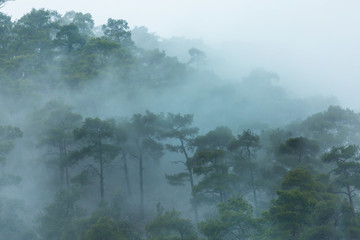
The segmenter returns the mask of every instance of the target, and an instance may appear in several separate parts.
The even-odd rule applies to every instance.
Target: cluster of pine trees
[[[185,239],[290,239],[357,239],[360,233],[360,219],[357,212],[359,201],[355,194],[359,191],[360,167],[360,148],[355,143],[360,140],[356,134],[360,127],[360,115],[350,110],[332,106],[327,111],[312,115],[300,123],[282,128],[255,133],[248,129],[235,136],[229,127],[220,126],[200,136],[199,129],[192,125],[193,114],[156,114],[149,111],[143,114],[135,114],[128,120],[89,118],[82,119],[81,115],[73,112],[71,107],[55,101],[49,103],[33,115],[33,126],[39,125],[32,134],[38,141],[37,146],[46,154],[41,157],[55,170],[53,190],[57,192],[53,200],[37,218],[37,229],[31,239],[87,239],[141,239]],[[173,187],[185,185],[184,191],[189,191],[188,198],[183,197],[177,201],[188,201],[194,214],[187,220],[175,209],[165,209],[161,204],[157,204],[157,216],[153,216],[147,202],[147,193],[152,189],[145,189],[145,182],[152,181],[144,171],[151,167],[153,174],[157,174],[158,161],[171,161],[172,157],[178,159],[172,163],[182,165],[178,173],[166,174],[162,177]],[[18,127],[1,126],[1,155],[4,160],[23,133]],[[126,213],[128,221],[119,209],[129,207],[108,194],[119,188],[125,188],[123,198],[129,197],[135,192],[138,208]],[[90,196],[97,198],[98,204],[89,216],[87,208],[81,205],[82,199]],[[17,176],[3,175],[3,184],[14,184],[19,180]],[[178,153],[177,158],[172,154],[166,158],[167,153]],[[137,182],[136,190],[132,181]]]
[[[126,85],[129,96],[131,89],[141,84],[149,88],[174,84],[184,79],[187,71],[185,65],[170,57],[166,56],[164,52],[157,50],[146,50],[136,47],[131,38],[131,33],[127,22],[123,20],[108,19],[107,24],[100,26],[94,27],[94,22],[91,15],[77,12],[69,12],[62,16],[55,11],[41,9],[33,10],[16,21],[12,21],[10,17],[0,12],[0,57],[1,95],[14,98],[19,97],[24,98],[30,95],[38,94],[38,92],[66,88],[78,89],[84,87],[95,79],[111,79],[119,84]]]

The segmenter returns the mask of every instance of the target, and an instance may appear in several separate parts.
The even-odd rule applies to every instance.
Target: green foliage
[[[185,141],[187,141],[191,140],[191,138],[195,137],[198,132],[199,129],[195,127],[191,127],[191,126],[193,122],[193,117],[195,117],[191,114],[176,114],[168,113],[165,119],[164,126],[164,128],[163,137],[168,138],[173,138]]]
[[[122,234],[120,229],[115,221],[107,217],[102,217],[101,219],[100,217],[96,223],[91,225],[90,229],[86,231],[86,234],[84,240],[128,240]]]
[[[144,154],[154,160],[159,160],[163,154],[163,145],[157,140],[160,138],[161,130],[161,120],[160,116],[148,111],[143,115],[141,114],[134,114],[131,120],[131,133],[132,137],[131,141],[137,145],[137,156]]]
[[[198,239],[195,229],[193,225],[190,220],[181,218],[180,213],[174,210],[168,211],[163,212],[165,213],[160,213],[155,219],[146,226],[146,231],[148,232],[150,240],[194,240]]]
[[[278,147],[277,152],[278,161],[282,164],[289,168],[298,167],[307,163],[313,163],[316,156],[319,153],[320,149],[316,141],[309,139],[305,137],[297,137],[295,138],[289,138],[282,144]]]
[[[80,12],[70,11],[64,15],[60,21],[61,24],[64,25],[74,24],[75,25],[79,28],[79,32],[83,35],[88,36],[92,36],[93,34],[92,29],[93,31],[94,25],[94,21],[92,18],[91,14],[88,13],[84,14]]]
[[[194,173],[199,175],[202,174],[206,174],[214,172],[220,173],[224,173],[227,172],[228,168],[229,167],[225,165],[225,152],[222,150],[202,150],[204,151],[199,151],[195,153],[194,160]]]
[[[131,32],[126,21],[110,19],[102,28],[104,34],[101,38],[96,36],[102,35],[94,26],[94,22],[90,14],[71,11],[62,16],[58,12],[42,9],[34,9],[16,22],[12,22],[10,17],[4,14],[0,15],[0,80],[0,92],[11,97],[17,95],[22,96],[42,93],[49,87],[58,89],[65,86],[77,89],[81,88],[101,77],[106,79],[113,78],[118,87],[126,82],[126,89],[139,86],[160,88],[179,83],[188,78],[186,65],[158,50],[148,51],[135,47],[131,37]]]
[[[267,131],[263,131],[260,137],[262,142],[263,148],[266,152],[267,155],[274,155],[277,151],[278,147],[285,142],[290,138],[291,138],[292,134],[289,130],[287,130],[280,128],[276,128],[278,129],[271,129]]]
[[[40,140],[38,146],[42,146],[47,145],[59,149],[58,153],[60,158],[65,157],[61,155],[64,154],[69,145],[73,142],[73,130],[78,127],[79,127],[82,119],[82,115],[72,112],[72,107],[65,104],[59,101],[49,101],[43,108],[36,112],[34,121],[36,121],[37,127],[39,129],[41,125],[40,134]]]
[[[266,222],[270,224],[270,228],[264,232],[265,239],[351,239],[351,232],[358,223],[358,218],[354,213],[349,204],[341,201],[336,195],[328,191],[327,187],[315,179],[311,173],[307,170],[301,169],[295,169],[290,171],[285,175],[281,184],[282,189],[277,192],[278,198],[273,201],[269,211],[264,215]]]
[[[13,23],[11,21],[11,17],[4,14],[5,13],[0,13],[0,57],[6,57],[9,50],[10,49],[8,49],[12,38],[11,33],[13,27]]]
[[[236,139],[232,139],[227,146],[229,150],[233,155],[233,161],[234,171],[239,175],[249,175],[250,179],[254,177],[254,171],[255,165],[253,161],[255,157],[256,152],[260,147],[260,137],[249,130],[245,130],[242,134],[238,135]],[[244,174],[244,171],[248,171],[250,174]],[[255,183],[250,183],[253,184]]]
[[[255,134],[250,130],[244,130],[242,134],[237,136],[237,139],[232,141],[233,142],[229,143],[229,148],[230,150],[235,149],[243,148],[251,150],[251,151],[256,150],[260,148],[260,140],[259,136]]]
[[[360,115],[349,109],[343,109],[338,106],[329,106],[328,110],[321,113],[317,113],[307,118],[300,126],[305,135],[317,141],[321,146],[324,149],[345,144],[349,142],[358,143],[359,141],[360,119]]]
[[[309,171],[304,169],[298,168],[297,168],[285,175],[281,183],[281,189],[284,190],[292,190],[296,189],[303,192],[305,191],[308,192],[314,192],[315,195],[317,193],[315,192],[323,191],[325,190],[321,183],[317,182]]]
[[[179,62],[176,57],[172,57],[166,56],[165,52],[158,49],[146,51],[142,50],[138,52],[139,56],[137,59],[135,68],[131,69],[129,73],[132,80],[133,80],[132,84],[136,83],[151,89],[155,89],[160,92],[164,87],[183,86],[184,80],[188,79],[190,73],[187,69],[185,64]]]
[[[232,140],[228,145],[228,150],[232,153],[233,161],[234,172],[236,173],[237,177],[241,182],[245,183],[245,189],[247,188],[251,189],[253,195],[255,208],[259,207],[258,206],[257,195],[257,184],[255,180],[257,173],[257,167],[254,161],[256,156],[256,152],[260,147],[260,139],[258,135],[254,133],[250,130],[245,130],[242,134],[238,135],[237,138]]]
[[[171,175],[166,174],[165,176],[169,184],[174,185],[184,185],[184,182],[188,180],[190,184],[192,194],[194,191],[194,180],[193,173],[194,163],[193,158],[189,155],[194,149],[194,139],[197,134],[199,129],[191,126],[193,122],[193,115],[189,114],[174,114],[168,113],[163,122],[161,137],[165,138],[174,139],[179,143],[175,144],[165,144],[168,151],[180,153],[184,154],[185,160],[183,161],[178,161],[174,163],[183,163],[187,172],[182,172],[177,174]],[[195,220],[198,221],[198,214],[196,202],[193,202],[194,213],[195,215]]]
[[[203,178],[194,186],[193,191],[193,196],[195,201],[200,202],[213,202],[224,201],[227,195],[233,192],[236,179],[235,175],[231,174],[229,171],[229,166],[226,162],[225,153],[223,150],[200,150],[202,151],[197,151],[193,158],[194,164],[193,173]]]
[[[248,239],[256,239],[257,232],[260,228],[259,222],[253,218],[252,206],[241,197],[232,197],[228,199],[224,202],[219,203],[217,206],[218,212],[218,216],[214,219],[210,219],[203,221],[199,224],[199,230],[210,240],[225,239],[229,240]]]
[[[128,23],[124,20],[116,20],[109,18],[106,25],[103,25],[102,28],[104,34],[109,40],[120,43],[124,45],[130,45],[132,44],[131,35],[131,31],[129,30]]]
[[[83,209],[78,206],[77,202],[80,196],[78,192],[73,190],[69,191],[63,191],[59,192],[55,195],[53,203],[44,208],[43,213],[39,216],[38,220],[39,226],[39,232],[41,239],[52,240],[59,240],[72,239],[76,233],[74,229],[74,221],[78,218],[84,216],[85,213]]]
[[[258,187],[259,187],[267,193],[270,199],[274,199],[276,194],[276,189],[277,191],[280,187],[283,176],[287,174],[288,170],[284,167],[277,164],[269,163],[271,164],[267,163],[262,166],[260,166],[259,172],[257,180]],[[268,180],[271,179],[271,181]]]
[[[199,136],[194,140],[194,145],[198,148],[192,160],[193,172],[198,176],[202,177],[200,181],[194,187],[192,192],[195,202],[213,202],[224,201],[228,195],[233,192],[236,179],[235,175],[230,173],[229,169],[230,167],[227,157],[226,147],[234,139],[231,130],[226,127],[218,127],[214,130],[210,131],[205,135]]]
[[[144,173],[143,175],[144,167],[144,160],[152,159],[158,162],[163,155],[163,145],[159,141],[161,133],[161,124],[162,122],[161,115],[157,115],[147,110],[144,115],[140,114],[134,114],[131,120],[130,124],[130,128],[131,136],[129,140],[129,147],[131,152],[133,156],[139,163],[140,197],[140,214],[143,218],[144,212]]]
[[[184,164],[188,173],[182,173],[176,174],[172,176],[168,175],[166,177],[171,185],[173,183],[176,185],[183,185],[183,181],[180,180],[186,180],[186,175],[188,175],[190,182],[191,187],[193,188],[193,162],[189,154],[194,148],[193,141],[194,143],[194,138],[197,134],[199,129],[195,127],[191,127],[193,120],[193,115],[189,114],[183,114],[185,115],[178,114],[174,114],[168,113],[163,123],[161,136],[164,138],[176,139],[178,142],[178,144],[166,144],[166,149],[172,152],[182,153],[185,157],[185,161],[179,161]]]
[[[52,38],[55,33],[59,28],[58,21],[60,19],[60,15],[56,11],[52,11],[43,9],[36,10],[32,8],[32,11],[21,18],[15,23],[13,30],[15,37],[14,41],[12,41],[11,48],[15,56],[28,55],[32,55],[36,56],[36,59],[34,67],[39,70],[47,64],[47,59],[52,56],[51,48],[52,50]],[[25,73],[29,73],[31,69],[27,68]]]
[[[234,138],[231,131],[228,127],[222,126],[218,127],[216,127],[215,130],[209,131],[206,135],[200,136],[199,136],[194,140],[194,144],[197,148],[201,149],[205,148],[214,149],[226,149],[230,143]]]
[[[108,65],[113,61],[116,60],[116,57],[121,58],[120,54],[120,52],[125,50],[123,49],[122,49],[120,44],[111,41],[107,39],[101,38],[92,38],[87,41],[87,42],[84,48],[84,54],[90,55],[92,54],[97,55],[98,60],[97,58],[98,64],[102,67]]]
[[[83,159],[87,157],[91,157],[98,165],[97,167],[91,164],[87,164],[87,168],[93,171],[99,178],[99,182],[100,194],[101,200],[104,200],[104,168],[108,167],[109,165],[119,153],[120,150],[118,146],[113,145],[110,141],[113,137],[115,129],[115,122],[112,120],[102,120],[98,118],[86,118],[81,128],[74,129],[75,140],[82,141],[83,145],[82,148],[72,153],[73,157],[78,157],[79,159]],[[84,179],[82,176],[77,179]]]
[[[76,139],[80,140],[82,139],[96,145],[100,143],[100,139],[102,139],[111,138],[113,135],[113,131],[115,127],[115,124],[113,120],[102,120],[98,118],[86,118],[81,128],[75,129],[74,132]]]
[[[338,190],[336,192],[345,194],[348,197],[350,205],[353,207],[353,201],[354,193],[355,189],[360,189],[360,182],[359,184],[360,176],[360,153],[358,145],[347,145],[349,146],[334,147],[328,152],[325,153],[322,157],[322,161],[327,163],[331,163],[335,165],[331,173],[333,177],[332,181],[335,186]]]
[[[341,239],[341,234],[332,226],[334,225],[323,225],[319,226],[315,226],[309,229],[301,238],[301,239],[308,240],[316,240],[321,239],[332,240],[336,240]]]
[[[301,169],[294,169],[287,174],[282,182],[282,190],[277,192],[278,198],[272,204],[269,210],[270,218],[273,225],[275,226],[276,232],[275,236],[279,237],[282,239],[298,239],[299,235],[304,228],[311,225],[311,217],[317,202],[317,195],[316,186],[317,184],[309,171]]]
[[[56,37],[54,41],[55,45],[62,50],[68,53],[74,51],[74,50],[78,50],[84,46],[86,42],[86,40],[83,35],[81,35],[78,27],[74,24],[68,24],[70,25],[65,25],[61,27],[59,31],[56,33]]]
[[[302,192],[298,190],[292,190],[290,191],[279,191],[278,193],[279,197],[276,202],[276,206],[270,209],[270,213],[275,216],[275,218],[279,225],[280,229],[287,231],[290,236],[295,236],[301,229],[304,225],[310,224],[310,219],[311,213],[315,205],[315,200],[311,194]]]
[[[90,217],[85,217],[84,210],[80,208],[76,203],[80,196],[78,192],[72,191],[62,191],[57,194],[54,199],[54,202],[44,209],[44,213],[39,218],[39,231],[41,239],[54,240],[76,239],[83,240],[101,239],[108,240],[139,240],[139,236],[132,228],[129,224],[121,219],[119,206],[115,204],[111,206],[104,202],[100,202],[95,210]]]
[[[82,116],[76,113],[72,112],[72,107],[67,105],[60,101],[50,101],[42,108],[34,113],[32,117],[34,134],[38,134],[38,147],[40,147],[46,151],[42,159],[52,167],[58,168],[59,174],[59,180],[55,181],[62,187],[65,186],[70,187],[70,169],[75,165],[76,161],[69,155],[69,151],[74,150],[75,141],[73,133],[73,130],[81,125]]]
[[[189,179],[189,173],[183,172],[176,174],[165,174],[165,176],[169,184],[172,185],[176,186],[177,185],[184,186],[184,181],[188,179]]]
[[[118,205],[116,204],[109,205],[107,202],[101,201],[90,217],[77,220],[75,223],[76,235],[75,239],[84,240],[96,239],[113,240],[140,240],[139,236],[131,225],[122,219],[120,209]]]

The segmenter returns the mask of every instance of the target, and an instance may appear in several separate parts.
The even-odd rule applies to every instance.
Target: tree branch
[[[181,163],[185,165],[185,162],[183,161],[178,160],[180,161],[172,161],[171,163],[177,164]]]
[[[15,0],[0,0],[0,9],[4,7],[6,2],[13,1]]]
[[[100,173],[93,165],[89,164],[85,167],[87,168],[91,168],[99,177],[100,175]]]

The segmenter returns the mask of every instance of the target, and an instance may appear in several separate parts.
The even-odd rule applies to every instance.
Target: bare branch
[[[85,167],[92,169],[96,174],[100,176],[100,173],[93,165],[89,164]]]
[[[0,9],[4,7],[6,2],[13,1],[15,0],[0,0]]]
[[[180,161],[173,161],[170,163],[179,164],[180,163],[185,165],[185,162],[183,161],[178,160]]]
[[[333,191],[330,193],[339,194],[343,194],[348,195],[348,193],[347,192],[339,191]]]

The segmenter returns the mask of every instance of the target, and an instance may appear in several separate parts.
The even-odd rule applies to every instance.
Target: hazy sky
[[[360,32],[358,28],[360,21],[360,1],[354,0],[217,0],[134,0],[130,1],[114,0],[91,1],[79,0],[75,1],[65,0],[17,0],[8,4],[1,10],[17,19],[33,8],[40,8],[53,9],[63,13],[72,10],[91,13],[97,24],[104,24],[109,17],[117,19],[124,19],[128,21],[131,27],[145,25],[151,32],[155,32],[162,37],[183,36],[190,38],[200,38],[206,43],[217,47],[227,54],[228,58],[224,58],[224,65],[229,68],[229,76],[236,76],[234,69],[242,69],[239,78],[245,76],[251,68],[261,67],[267,70],[276,72],[281,76],[280,84],[301,95],[321,94],[325,96],[330,95],[337,95],[344,105],[360,110]]]

